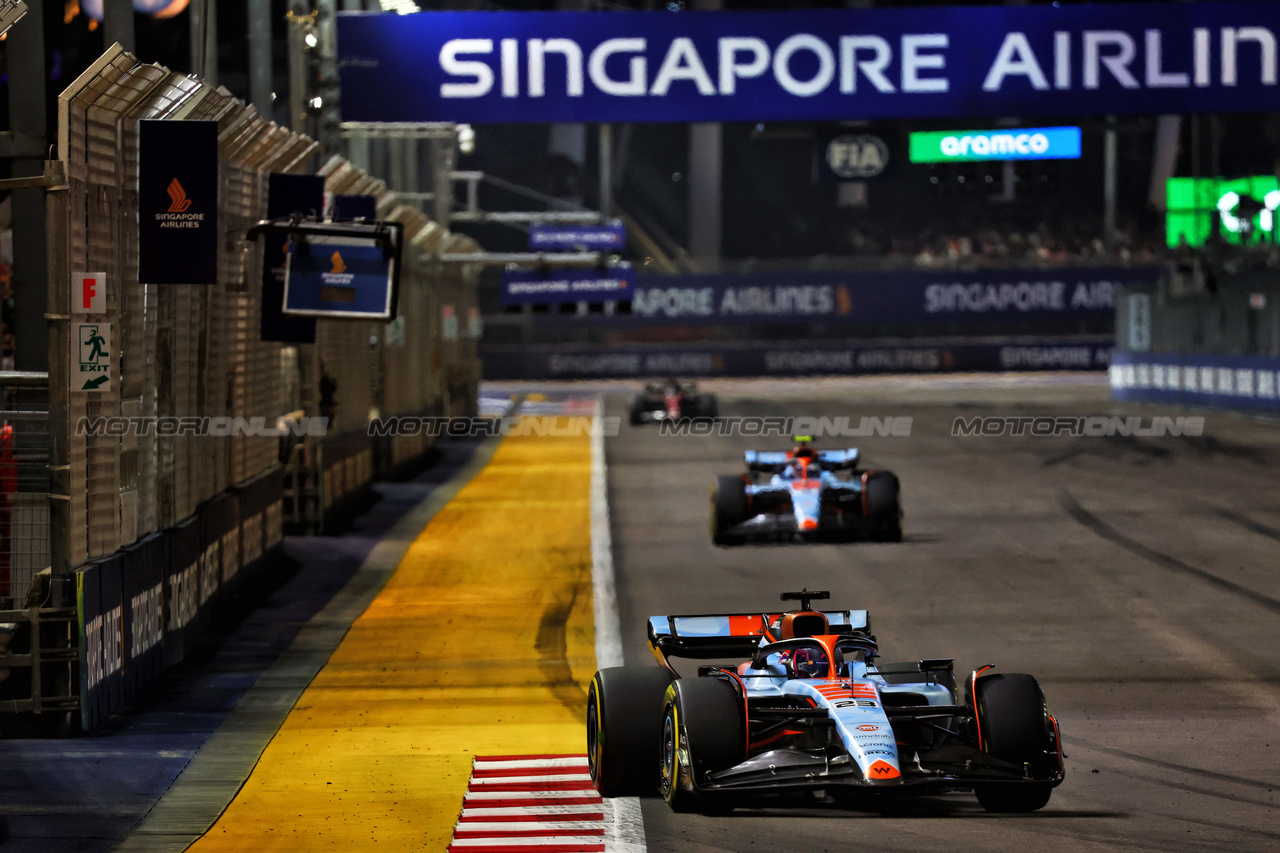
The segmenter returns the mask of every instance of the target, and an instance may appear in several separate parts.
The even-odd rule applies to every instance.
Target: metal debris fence
[[[374,479],[424,457],[431,435],[370,439],[367,426],[373,416],[475,413],[478,371],[474,264],[441,262],[437,253],[474,254],[480,247],[400,203],[384,184],[336,157],[323,167],[329,193],[375,195],[380,216],[405,222],[398,318],[392,323],[319,318],[314,345],[261,341],[263,263],[259,247],[244,240],[249,226],[266,216],[269,174],[307,172],[319,148],[312,140],[266,121],[227,91],[137,60],[116,45],[88,69],[60,96],[58,160],[46,164],[50,275],[50,372],[0,375],[0,713],[34,714],[38,730],[61,734],[76,722],[89,729],[140,691],[164,668],[185,659],[213,619],[236,608],[279,571],[284,528],[291,519],[303,530],[319,530]],[[212,286],[161,286],[139,282],[137,123],[139,119],[217,121],[219,142],[218,277]],[[110,324],[112,381],[102,392],[72,386],[71,291],[77,273],[105,273],[106,310],[93,321]],[[330,416],[327,432],[292,439],[241,430],[169,433],[157,425],[179,419],[241,419],[272,425],[297,416]],[[152,429],[85,429],[90,423],[135,423]]]
[[[261,260],[257,248],[243,240],[249,225],[265,216],[268,173],[305,171],[319,148],[312,140],[267,121],[226,92],[159,66],[143,64],[118,47],[111,49],[61,95],[59,157],[68,164],[70,271],[107,272],[107,321],[116,332],[121,377],[112,393],[71,393],[68,420],[72,427],[83,418],[185,416],[266,417],[268,424],[296,409],[319,415],[322,375],[338,389],[327,440],[312,437],[285,462],[315,469],[314,486],[325,495],[336,490],[320,483],[324,442],[364,434],[370,414],[419,414],[474,408],[478,368],[474,339],[466,337],[465,319],[474,308],[476,268],[432,261],[432,253],[477,251],[476,244],[400,204],[386,186],[336,156],[322,169],[330,193],[375,195],[380,216],[406,223],[399,320],[394,324],[319,319],[315,344],[291,346],[259,340]],[[212,497],[279,464],[279,442],[259,436],[78,435],[71,430],[69,555],[72,567],[110,554],[150,533],[176,525]],[[219,122],[219,281],[213,286],[159,286],[138,282],[137,120],[205,119]],[[371,459],[348,467],[340,492],[365,484],[375,472]],[[401,461],[427,449],[401,443],[390,456]]]

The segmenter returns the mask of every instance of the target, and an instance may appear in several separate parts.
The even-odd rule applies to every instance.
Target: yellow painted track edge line
[[[376,544],[347,585],[303,626],[287,650],[257,679],[171,785],[132,829],[109,849],[114,853],[182,853],[212,827],[241,790],[266,748],[314,676],[323,668],[354,622],[387,583],[410,546],[434,516],[489,463],[503,437],[493,435],[479,444],[468,463],[397,521],[390,531]],[[518,399],[505,416],[514,415],[520,404]],[[228,758],[235,762],[228,775]]]

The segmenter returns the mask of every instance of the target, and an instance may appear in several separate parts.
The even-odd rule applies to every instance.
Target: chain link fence
[[[34,576],[49,564],[48,392],[46,374],[5,372],[0,374],[0,611],[22,608]]]

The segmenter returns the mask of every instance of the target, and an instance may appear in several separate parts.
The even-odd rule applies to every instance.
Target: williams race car
[[[695,382],[682,384],[673,378],[664,382],[648,384],[642,392],[634,398],[630,410],[630,420],[633,425],[661,422],[665,420],[678,421],[684,418],[716,418],[718,414],[718,400],[714,394],[699,392]]]
[[[746,451],[746,475],[717,477],[711,496],[711,536],[716,545],[739,545],[751,540],[868,538],[881,541],[901,541],[903,534],[899,479],[889,470],[858,470],[859,454],[857,449],[815,451],[806,436],[798,436],[794,450],[773,452]],[[842,479],[839,475],[846,472],[851,476]]]
[[[781,595],[782,600],[798,600],[801,608],[783,613],[659,616],[649,619],[648,638],[659,667],[617,667],[597,671],[588,690],[587,745],[591,780],[603,797],[660,793],[675,811],[725,811],[739,805],[825,802],[854,805],[870,796],[972,790],[985,810],[996,812],[1029,812],[1044,807],[1065,774],[1058,724],[1048,712],[1039,682],[1028,674],[996,674],[986,665],[957,685],[950,658],[881,664],[865,610],[812,611],[809,601],[830,597],[826,591]],[[744,663],[700,665],[696,677],[681,677],[670,664],[671,657],[717,660],[749,658]]]

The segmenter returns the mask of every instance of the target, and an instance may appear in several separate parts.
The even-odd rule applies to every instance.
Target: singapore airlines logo
[[[335,250],[329,258],[332,266],[330,271],[321,273],[322,282],[326,285],[344,287],[350,287],[354,281],[354,274],[349,271],[346,263],[339,250]]]
[[[166,189],[171,202],[166,212],[158,212],[154,214],[156,220],[160,228],[176,228],[197,229],[201,227],[206,214],[195,212],[188,212],[193,202],[188,196],[180,181],[175,176]]]
[[[168,210],[171,213],[185,213],[192,204],[192,200],[187,197],[185,190],[176,177],[175,177],[168,186],[167,190],[171,200],[171,204]]]

